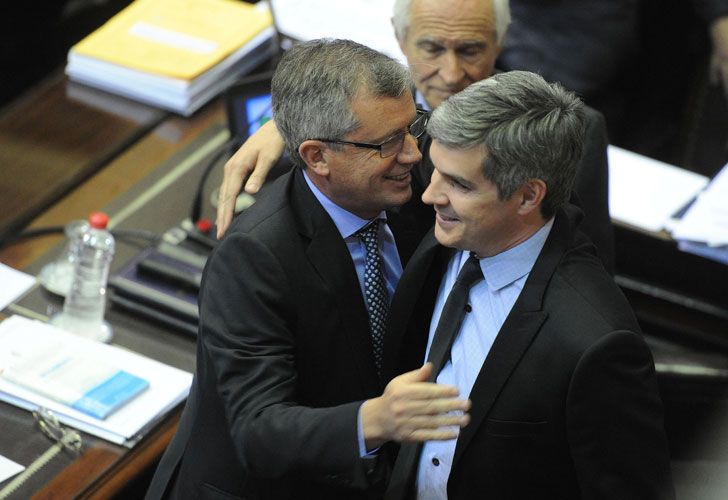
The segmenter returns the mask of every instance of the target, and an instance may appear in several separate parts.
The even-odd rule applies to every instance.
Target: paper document
[[[23,471],[25,467],[1,455],[0,456],[0,483],[14,476]]]
[[[674,239],[702,242],[710,246],[721,246],[728,245],[728,165],[718,173],[708,186],[697,198],[674,228],[672,234]]]
[[[1,367],[0,377],[96,418],[103,419],[138,395],[148,387],[148,381],[106,362],[101,361],[89,355],[70,349],[60,341],[56,340],[39,346],[24,344],[13,346],[5,359],[10,358],[9,363]]]
[[[609,175],[609,207],[611,219],[649,231],[658,232],[665,228],[671,217],[693,199],[709,183],[707,177],[610,145],[608,149]]]
[[[43,352],[47,346],[63,345],[63,352],[73,352],[81,359],[95,359],[98,363],[116,367],[123,367],[123,371],[148,382],[149,387],[105,419],[96,418],[59,401],[58,394],[51,398],[24,385],[15,383],[4,376],[0,376],[0,400],[31,410],[44,407],[54,412],[62,423],[116,443],[131,446],[150,425],[183,400],[188,394],[193,375],[120,347],[101,343],[75,335],[48,324],[18,316],[12,316],[0,324],[0,369],[13,365],[13,352]]]
[[[0,263],[0,282],[2,285],[0,288],[0,309],[3,309],[20,297],[34,285],[36,281],[35,277]]]
[[[393,10],[394,0],[271,0],[271,8],[276,28],[281,34],[298,41],[304,41],[320,38],[342,38],[352,40],[384,53],[404,63],[406,60],[400,49],[396,39],[391,21]]]

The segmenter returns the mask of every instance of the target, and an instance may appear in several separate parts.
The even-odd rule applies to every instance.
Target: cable
[[[65,231],[65,226],[50,226],[48,227],[36,228],[27,230],[15,235],[12,235],[0,240],[0,248],[16,244],[23,240],[55,234],[63,234]],[[117,241],[142,240],[153,244],[158,243],[161,239],[161,235],[152,231],[144,230],[111,229],[110,232]]]
[[[8,235],[0,239],[0,248],[13,245],[23,240],[38,237],[59,233],[64,233],[66,227],[62,226],[49,226],[51,227],[40,228],[27,230],[17,234],[12,235]]]

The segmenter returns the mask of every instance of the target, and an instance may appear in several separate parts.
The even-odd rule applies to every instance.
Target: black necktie
[[[383,343],[389,305],[389,299],[383,272],[383,263],[379,248],[379,218],[357,232],[357,235],[365,245],[366,258],[364,274],[364,291],[368,310],[374,358],[378,374],[380,372],[383,354]]]
[[[472,252],[470,256],[461,269],[447,298],[438,323],[427,360],[433,363],[433,371],[432,380],[434,381],[448,358],[453,341],[459,330],[465,313],[470,288],[476,283],[483,279],[483,274],[478,260]]]
[[[465,313],[470,288],[484,277],[478,260],[472,252],[468,259],[461,269],[447,298],[438,323],[427,360],[433,363],[433,373],[431,381],[435,381],[447,359],[455,336],[459,330]],[[404,498],[411,489],[422,447],[422,443],[403,443],[395,463],[391,481],[385,498]]]

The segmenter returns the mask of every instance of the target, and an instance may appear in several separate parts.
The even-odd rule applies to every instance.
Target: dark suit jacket
[[[335,225],[310,191],[298,168],[275,181],[253,206],[240,215],[209,258],[200,295],[200,321],[196,376],[176,435],[163,458],[147,496],[156,499],[166,491],[174,498],[235,498],[367,498],[381,495],[381,476],[389,466],[383,456],[376,460],[360,460],[357,436],[357,416],[361,401],[380,395],[383,390],[374,365],[366,309],[350,254]],[[408,240],[392,227],[397,242]]]
[[[484,498],[509,499],[652,499],[673,497],[668,453],[652,358],[625,298],[593,254],[586,238],[575,229],[578,210],[570,206],[558,212],[552,230],[513,308],[502,327],[486,359],[469,396],[472,401],[471,422],[459,435],[448,485],[448,499]],[[441,277],[453,251],[440,246],[430,233],[423,241],[402,276],[391,311],[391,330],[385,346],[385,373],[391,376],[422,365],[432,310]],[[407,498],[413,489],[419,447],[403,446],[395,466],[387,498]]]
[[[586,106],[585,111],[586,127],[582,157],[578,165],[571,202],[584,210],[584,217],[580,228],[591,240],[597,248],[597,252],[608,272],[613,274],[615,265],[613,228],[609,214],[608,199],[609,188],[608,182],[607,138],[605,121],[601,113]],[[431,207],[421,204],[421,196],[428,184],[434,167],[429,157],[430,137],[426,136],[420,143],[423,160],[420,166],[414,170],[413,197],[404,208],[412,224],[420,230],[424,220],[431,226],[434,222],[434,212]]]

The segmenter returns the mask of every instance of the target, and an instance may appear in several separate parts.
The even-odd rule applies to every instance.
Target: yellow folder
[[[73,47],[71,51],[81,55],[149,73],[187,80],[191,80],[203,73],[248,42],[264,29],[272,25],[270,12],[236,0],[136,0],[101,27]]]

